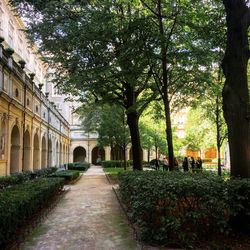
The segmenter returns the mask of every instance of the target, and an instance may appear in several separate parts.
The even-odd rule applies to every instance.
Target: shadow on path
[[[57,249],[78,250],[117,250],[142,249],[134,238],[131,229],[127,223],[126,219],[112,190],[112,186],[109,184],[101,167],[97,166],[92,166],[81,178],[76,184],[70,186],[70,190],[63,198],[40,226],[35,229],[31,236],[27,238],[25,242],[19,248],[25,250],[35,249],[36,250],[52,250]]]

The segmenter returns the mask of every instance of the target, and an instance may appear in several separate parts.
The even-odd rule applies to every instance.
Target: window
[[[23,39],[19,36],[18,52],[18,53],[23,59],[23,47],[24,49],[23,43]]]
[[[39,109],[37,104],[35,107],[36,113],[38,113]]]
[[[1,6],[1,2],[0,5],[0,36],[3,36],[3,30],[4,24],[3,21],[4,23],[4,18],[3,17],[4,13],[2,7]]]
[[[18,98],[19,96],[19,92],[17,87],[15,90],[15,97]]]
[[[9,74],[4,73],[3,88],[6,92],[9,86]]]
[[[8,42],[10,47],[13,48],[14,46],[13,40],[14,34],[14,27],[13,22],[11,19],[9,22],[8,37]]]
[[[27,105],[28,107],[30,103],[29,98],[28,97],[26,101]]]
[[[61,90],[56,86],[53,86],[53,95],[56,96],[61,96],[62,94]]]

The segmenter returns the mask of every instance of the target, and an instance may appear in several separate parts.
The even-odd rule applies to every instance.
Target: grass
[[[103,169],[106,174],[110,174],[115,175],[122,172],[131,171],[132,169],[131,168],[127,168],[125,171],[124,168],[103,168]]]

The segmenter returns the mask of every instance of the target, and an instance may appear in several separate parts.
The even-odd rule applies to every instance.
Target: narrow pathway
[[[96,166],[92,166],[81,178],[77,183],[71,186],[71,189],[64,197],[46,219],[20,247],[21,250],[52,250],[56,249],[79,250],[127,250],[131,249],[135,250],[140,248],[134,238],[131,230],[121,209],[110,184],[109,184],[101,167]]]

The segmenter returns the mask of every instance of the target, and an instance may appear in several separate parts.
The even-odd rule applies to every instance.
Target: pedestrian
[[[169,163],[167,158],[165,156],[163,159],[163,169],[164,171],[168,171],[169,169]]]
[[[188,167],[188,159],[189,158],[185,157],[182,164],[183,170],[185,172],[189,170]]]
[[[198,157],[196,163],[197,169],[202,169],[202,161],[201,157]]]
[[[192,172],[194,172],[196,165],[194,158],[195,157],[191,157],[190,162],[192,170]]]

